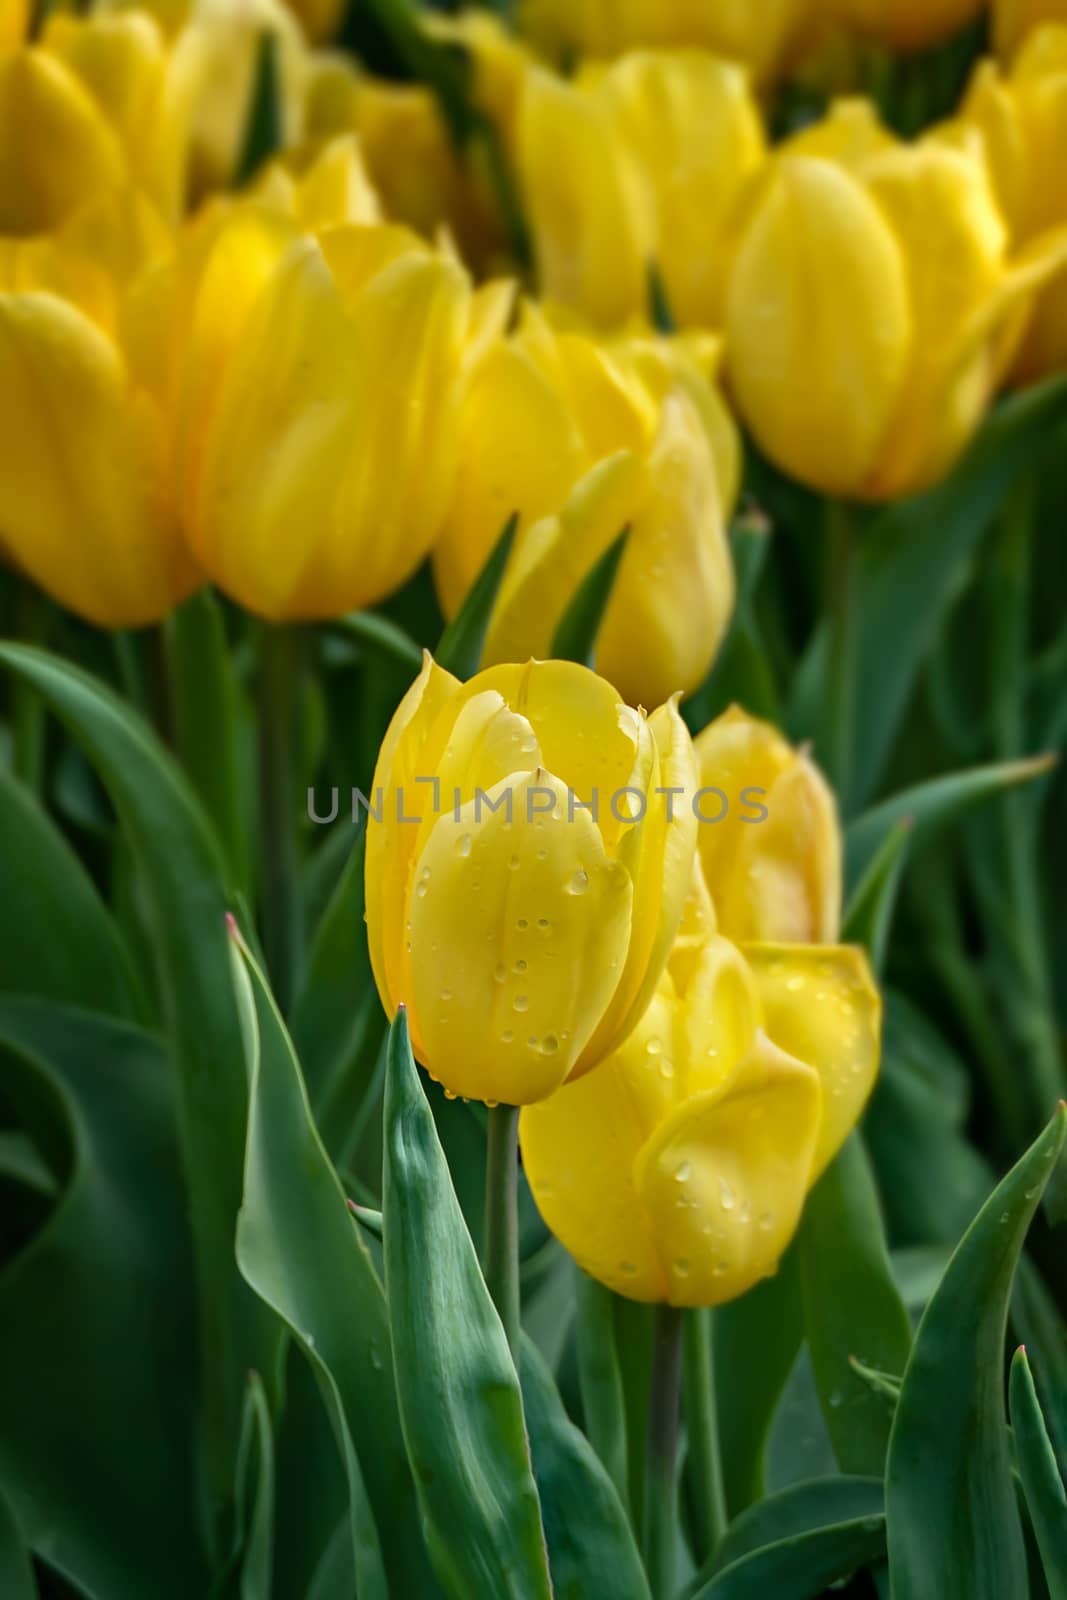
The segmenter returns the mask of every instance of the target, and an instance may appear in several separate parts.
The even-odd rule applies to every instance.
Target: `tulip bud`
[[[926,48],[948,38],[979,15],[985,5],[985,0],[815,0],[815,10],[895,49],[914,50]]]
[[[146,389],[155,396],[169,453],[169,474],[190,547],[206,573],[241,604],[271,620],[327,618],[374,603],[402,584],[424,559],[439,530],[451,494],[469,333],[479,309],[465,273],[451,256],[431,250],[405,229],[388,226],[333,226],[316,238],[280,212],[252,204],[209,213],[183,240],[171,261],[140,285],[128,308],[127,335]]]
[[[709,327],[720,322],[726,242],[734,225],[738,198],[765,158],[765,144],[759,115],[742,69],[704,54],[641,52],[625,57],[608,69],[588,68],[571,83],[538,69],[528,73],[520,108],[517,161],[531,219],[542,290],[548,298],[574,307],[600,326],[611,327],[648,313],[650,264],[658,268],[672,315],[681,324]]]
[[[486,663],[549,654],[554,631],[578,585],[625,528],[628,540],[596,646],[596,665],[632,703],[651,705],[698,686],[710,666],[733,609],[734,582],[725,529],[737,492],[739,445],[735,428],[710,378],[717,352],[698,342],[623,339],[607,345],[576,333],[556,333],[528,306],[518,333],[492,346],[475,373],[463,416],[459,471],[452,506],[434,556],[435,579],[446,612],[457,610],[511,511],[521,512],[520,533],[491,618],[484,656]]]
[[[710,794],[701,807],[702,819],[722,813],[721,820],[703,820],[698,833],[699,853],[722,933],[737,942],[831,944],[838,936],[842,888],[842,844],[834,798],[819,770],[804,751],[795,751],[771,725],[752,718],[735,705],[711,724],[696,739],[701,784]],[[727,798],[725,811],[713,790]]]
[[[1002,73],[993,61],[983,61],[977,69],[961,110],[959,126],[979,130],[997,194],[1015,246],[1024,249],[1024,259],[1041,262],[1058,238],[1061,264],[1055,274],[1040,284],[1017,350],[1011,353],[1011,377],[1018,383],[1030,383],[1067,368],[1067,267],[1062,240],[1067,214],[1060,169],[1067,130],[1067,25],[1046,25],[1031,32],[1008,73]]]
[[[796,1229],[806,1193],[852,1129],[874,1084],[879,1054],[880,1002],[864,953],[855,949],[755,946],[744,951],[707,929],[698,940],[679,938],[650,1007],[626,1042],[588,1076],[523,1111],[519,1127],[525,1173],[542,1216],[586,1272],[627,1298],[685,1306],[715,1305],[734,1299],[774,1270]]]
[[[635,1026],[656,986],[680,920],[692,869],[696,826],[691,807],[656,790],[690,794],[695,772],[691,741],[672,702],[648,718],[624,705],[611,685],[575,663],[551,662],[495,667],[462,684],[429,660],[395,715],[379,755],[367,832],[366,901],[371,960],[380,996],[389,1014],[406,1004],[415,1055],[451,1095],[526,1105],[594,1066]]]
[[[0,258],[0,394],[4,399],[0,430],[0,520],[5,554],[59,601],[89,621],[108,627],[138,626],[159,620],[201,581],[182,545],[177,517],[165,491],[161,441],[148,396],[140,389],[119,335],[120,310],[127,283],[168,245],[168,232],[142,196],[120,192],[92,202],[53,235],[24,243]]]
[[[1063,240],[1053,239],[1018,262],[1009,260],[1007,235],[980,150],[936,136],[907,147],[871,130],[871,116],[845,106],[823,124],[786,143],[751,208],[731,270],[725,321],[732,392],[763,449],[782,468],[827,493],[880,501],[930,488],[951,468],[979,425],[995,390],[1010,339],[1035,290],[1062,260]]]
[[[0,55],[0,233],[16,235],[37,234],[57,227],[81,204],[120,182],[125,172],[122,151],[116,132],[84,84],[59,59],[38,46]]]
[[[761,0],[758,6],[750,0],[630,0],[623,5],[597,0],[524,0],[521,16],[523,30],[544,49],[560,57],[584,54],[608,58],[642,47],[693,47],[711,51],[748,66],[757,82],[769,82],[782,71],[807,28],[811,0]]]

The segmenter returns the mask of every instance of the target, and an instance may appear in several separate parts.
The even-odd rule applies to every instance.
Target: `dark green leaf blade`
[[[960,1242],[917,1332],[893,1426],[887,1473],[889,1548],[894,1600],[999,1600],[1027,1593],[1026,1561],[1011,1471],[1004,1411],[1003,1346],[1012,1282],[1026,1232],[1063,1145],[1067,1108],[1061,1106],[1051,1124],[998,1186]]]
[[[32,1568],[31,1558],[15,1517],[13,1508],[0,1488],[0,1593],[8,1600],[37,1600],[38,1591]]]
[[[692,1600],[770,1600],[820,1600],[826,1590],[863,1567],[872,1565],[884,1557],[886,1540],[885,1517],[873,1512],[858,1519],[811,1529],[762,1547],[722,1569],[692,1596]]]
[[[711,1576],[768,1546],[824,1528],[884,1515],[884,1489],[880,1478],[856,1477],[828,1477],[797,1484],[766,1498],[742,1513],[730,1527],[711,1563]]]
[[[953,596],[961,574],[1022,471],[1027,469],[1067,413],[1067,379],[1057,378],[1005,400],[987,420],[958,468],[931,492],[890,505],[866,530],[856,564],[857,654],[856,658],[854,754],[854,798],[862,804],[874,789],[908,703],[924,656]]]
[[[1055,756],[1044,755],[1024,760],[993,764],[938,778],[919,784],[887,799],[859,816],[848,828],[846,836],[847,877],[850,884],[860,883],[894,828],[905,822],[910,822],[916,849],[940,829],[951,823],[968,808],[989,799],[1014,786],[1031,782],[1049,772],[1055,763]]]
[[[1020,1348],[1013,1359],[1009,1387],[1010,1412],[1020,1473],[1024,1488],[1027,1507],[1039,1549],[1051,1600],[1067,1600],[1067,1497],[1048,1433],[1025,1350]]]
[[[0,926],[0,990],[41,996],[60,1003],[127,1018],[136,1016],[135,983],[128,956],[113,920],[76,855],[28,790],[8,774],[0,772],[0,903],[5,911]]]
[[[637,1545],[620,1496],[584,1434],[569,1420],[545,1362],[530,1339],[524,1335],[520,1359],[523,1401],[535,1476],[542,1510],[554,1596],[559,1600],[651,1600]]]
[[[388,1593],[381,1560],[400,1592],[425,1592],[429,1577],[421,1542],[413,1538],[405,1508],[410,1503],[411,1486],[392,1386],[381,1378],[389,1360],[389,1335],[383,1290],[313,1121],[299,1066],[275,1002],[258,967],[241,941],[233,953],[233,976],[240,1003],[251,1075],[251,1093],[243,1202],[237,1226],[237,1261],[248,1283],[290,1328],[319,1375],[348,1473],[353,1550],[362,1593],[381,1598]],[[364,1474],[358,1451],[373,1452],[375,1472]]]
[[[860,943],[867,949],[874,972],[880,974],[884,965],[892,920],[911,836],[910,818],[903,818],[890,829],[853,893],[844,913],[841,936],[844,943]]]
[[[891,1271],[875,1182],[860,1134],[855,1130],[808,1197],[798,1238],[808,1346],[821,1406],[837,1459],[844,1473],[882,1475],[893,1417],[891,1405],[860,1378],[849,1362],[854,1355],[868,1366],[899,1375],[904,1369],[912,1345],[909,1319]]]
[[[617,537],[584,577],[569,603],[555,630],[549,652],[553,659],[570,660],[592,668],[594,664],[596,640],[612,595],[618,571],[626,546],[630,531],[627,527]]]
[[[201,1297],[205,1408],[212,1493],[221,1501],[230,1495],[245,1375],[249,1369],[267,1372],[275,1337],[268,1318],[240,1278],[233,1261],[232,1238],[240,1197],[247,1095],[239,1025],[229,976],[225,925],[227,877],[221,851],[184,776],[145,723],[116,696],[80,669],[31,647],[0,643],[0,661],[33,685],[80,744],[108,790],[146,890],[152,916],[154,953],[160,969],[167,1034],[172,1042],[180,1087],[180,1123]]]
[[[611,1291],[581,1272],[577,1284],[577,1352],[585,1432],[621,1496],[627,1493],[628,1474],[625,1402],[621,1370],[619,1365]]]
[[[391,1028],[385,1102],[384,1249],[396,1384],[406,1442],[413,1467],[426,1538],[441,1584],[454,1600],[485,1594],[500,1600],[552,1600],[537,1490],[533,1478],[517,1376],[498,1315],[488,1294],[410,1049],[405,1013],[401,1009]]]
[[[0,1001],[0,1068],[7,1102],[62,1178],[62,1192],[44,1222],[0,1272],[0,1476],[27,1539],[52,1567],[69,1577],[79,1591],[116,1600],[183,1600],[209,1592],[195,1475],[196,1334],[191,1246],[176,1142],[173,1074],[159,1039],[125,1023],[35,1000],[7,997]]]
[[[509,560],[519,524],[519,513],[515,512],[508,520],[487,560],[455,616],[444,630],[435,653],[437,664],[464,681],[478,671],[490,619]]]

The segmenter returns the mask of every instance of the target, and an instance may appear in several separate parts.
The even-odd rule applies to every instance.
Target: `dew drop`
[[[551,925],[549,919],[543,917],[538,919],[537,924],[538,929],[544,932],[548,931]]]
[[[773,1213],[767,1212],[759,1216],[758,1226],[761,1231],[768,1232],[773,1228],[775,1220]]]
[[[725,1211],[733,1210],[736,1204],[736,1196],[734,1191],[725,1179],[720,1177],[719,1183],[720,1195],[720,1206]]]
[[[446,1087],[444,1091],[445,1098],[451,1101],[457,1100],[457,1093]]]
[[[524,930],[528,928],[529,924],[528,919],[524,918],[519,918],[516,925],[519,930]]]
[[[465,858],[470,856],[472,847],[472,837],[468,832],[459,837],[456,846],[457,853],[460,857]]]
[[[674,1177],[677,1182],[682,1183],[686,1183],[691,1175],[691,1164],[687,1161],[682,1161],[675,1171]]]
[[[676,1274],[681,1277],[687,1276],[691,1267],[687,1259],[679,1258],[673,1264],[673,1269]]]
[[[517,854],[513,854],[509,860],[509,866],[510,870],[518,870],[520,863],[520,858]]]
[[[510,1029],[505,1029],[501,1036],[502,1042],[509,1045],[514,1039],[514,1032]]]
[[[518,974],[526,971],[527,967],[527,962],[521,958],[514,963],[513,971]]]
[[[515,1012],[524,1013],[528,1008],[528,997],[524,994],[520,994],[515,997],[513,1004]]]
[[[738,1212],[738,1221],[742,1224],[748,1224],[751,1219],[751,1203],[746,1199],[742,1204]]]
[[[571,878],[567,886],[567,892],[573,895],[582,895],[587,891],[589,884],[589,877],[584,868],[578,868]]]
[[[494,1109],[498,1106],[499,1102],[491,1099],[486,1099],[484,1103],[487,1109]]]
[[[423,898],[428,891],[430,874],[428,867],[423,872],[418,881],[416,887],[416,894],[419,898]]]
[[[668,1058],[663,1058],[660,1063],[660,1074],[662,1078],[668,1080],[673,1078],[674,1074],[674,1067],[672,1062]]]
[[[549,1055],[555,1053],[559,1046],[559,1042],[556,1036],[552,1034],[546,1034],[541,1042],[540,1048],[542,1054]]]
[[[646,1051],[649,1056],[657,1056],[661,1054],[663,1049],[662,1041],[658,1038],[653,1037],[646,1043]]]
[[[503,963],[498,963],[494,970],[494,980],[498,983],[503,983],[507,977],[506,969]]]

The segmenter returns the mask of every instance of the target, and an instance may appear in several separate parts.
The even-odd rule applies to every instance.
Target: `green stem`
[[[662,1304],[656,1308],[648,1420],[643,1531],[643,1552],[653,1600],[670,1600],[674,1590],[678,1510],[677,1499],[677,1449],[678,1445],[683,1313],[677,1308]]]
[[[854,530],[851,508],[841,500],[828,503],[828,527],[826,584],[829,627],[829,650],[826,709],[825,763],[843,812],[847,815],[852,771],[852,746],[854,715],[855,630],[853,554]]]
[[[20,674],[16,676],[12,686],[13,748],[13,764],[15,775],[35,794],[40,795],[43,786],[45,739],[45,712],[41,697]],[[47,630],[48,603],[44,595],[28,580],[16,579],[16,634],[22,642],[39,645],[44,643]]]
[[[694,1552],[699,1566],[714,1554],[729,1525],[723,1475],[714,1384],[712,1311],[708,1308],[697,1308],[685,1312],[683,1337],[684,1347],[684,1379],[688,1469],[692,1482],[698,1548]]]
[[[291,1004],[300,956],[301,928],[298,882],[296,769],[297,765],[296,735],[299,676],[299,638],[296,630],[285,625],[262,624],[259,633],[259,774],[261,882],[261,914],[264,950],[274,992],[284,1014]]]
[[[182,763],[203,803],[223,845],[235,886],[247,889],[247,858],[237,770],[237,712],[236,695],[221,609],[213,592],[206,587],[175,610],[166,621],[164,635],[175,742]]]
[[[514,1359],[518,1363],[520,1324],[520,1302],[517,1199],[518,1106],[499,1105],[489,1108],[485,1208],[485,1242],[484,1263],[486,1283],[498,1312]]]

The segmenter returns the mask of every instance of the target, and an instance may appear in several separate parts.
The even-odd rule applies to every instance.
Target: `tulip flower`
[[[699,852],[722,934],[738,943],[831,944],[838,938],[842,891],[842,842],[834,797],[820,771],[803,750],[795,750],[774,727],[734,706],[705,728],[696,741],[701,786],[708,798],[700,804]]]
[[[526,306],[518,333],[493,345],[474,375],[463,417],[459,471],[450,511],[433,556],[437,587],[447,613],[457,610],[511,511],[521,511],[520,533],[488,628],[484,662],[548,655],[555,629],[580,582],[626,527],[628,540],[596,646],[596,666],[632,703],[658,704],[675,692],[691,692],[706,676],[732,611],[735,583],[724,529],[737,493],[739,450],[736,431],[709,376],[717,353],[709,341],[655,341],[634,337],[606,345],[576,332],[555,333],[534,308]]]
[[[740,949],[718,933],[707,890],[698,882],[660,985],[635,1031],[595,1071],[521,1113],[520,1137],[525,1173],[542,1217],[587,1273],[629,1299],[692,1307],[729,1302],[774,1271],[799,1222],[805,1196],[855,1125],[875,1081],[879,1056],[880,1000],[862,950],[835,946],[754,945]]]
[[[735,0],[622,0],[526,0],[520,12],[521,28],[541,47],[557,56],[590,55],[609,58],[642,47],[698,47],[747,65],[758,82],[768,82],[780,72],[807,28],[811,0]]]
[[[30,0],[9,0],[0,13],[0,52],[15,49],[25,42],[30,23],[32,10]]]
[[[120,191],[94,200],[53,235],[0,249],[0,394],[4,399],[0,436],[0,531],[5,555],[59,601],[89,621],[108,627],[136,626],[159,620],[201,581],[182,543],[177,515],[165,492],[162,442],[150,402],[132,372],[119,327],[126,285],[169,247],[169,233],[143,196]]]
[[[1008,222],[1014,243],[1026,250],[1038,249],[1050,230],[1067,226],[1067,204],[1061,179],[1061,167],[1067,134],[1067,25],[1048,25],[1032,31],[1006,75],[991,60],[980,63],[959,114],[963,125],[977,128],[982,135],[1001,208]],[[1016,382],[1031,382],[1067,368],[1067,263],[1039,290],[1011,371]]]
[[[863,102],[839,105],[829,119],[784,144],[749,211],[730,274],[725,321],[731,391],[763,450],[783,469],[824,492],[877,502],[929,488],[951,468],[983,417],[1000,377],[1009,343],[1035,292],[1063,258],[1063,237],[1049,236],[1015,260],[980,148],[934,135],[910,146],[893,141]]]
[[[984,11],[986,0],[813,0],[816,12],[898,50],[908,51],[927,48],[949,37]]]
[[[430,249],[404,228],[337,224],[315,236],[278,210],[251,203],[211,211],[164,266],[138,284],[125,317],[128,337],[143,385],[153,395],[168,448],[168,479],[192,552],[203,570],[227,593],[269,621],[326,618],[371,604],[402,584],[424,559],[444,519],[452,489],[469,337],[487,298],[472,295],[467,275],[452,257]]]
[[[605,329],[648,314],[650,267],[657,266],[673,317],[681,324],[710,327],[721,321],[725,251],[735,223],[737,202],[766,155],[759,114],[741,68],[696,52],[642,53],[623,58],[610,68],[585,67],[572,82],[535,67],[527,73],[519,111],[516,162],[532,225],[541,289],[548,298],[573,307]]]
[[[379,994],[389,1014],[406,1004],[415,1055],[449,1093],[496,1103],[529,1104],[596,1065],[637,1023],[654,991],[678,928],[692,870],[697,822],[688,803],[696,773],[691,740],[672,702],[648,718],[624,704],[612,686],[576,663],[551,662],[493,667],[463,685],[429,659],[395,714],[379,755],[367,831],[366,896],[369,948]]]

